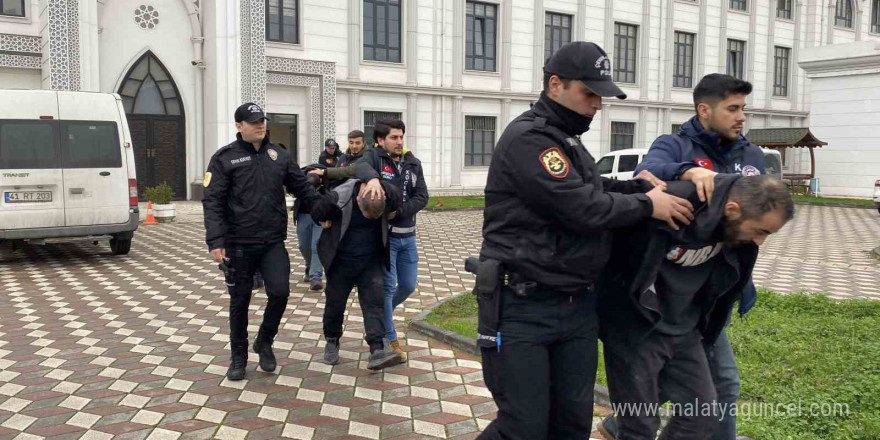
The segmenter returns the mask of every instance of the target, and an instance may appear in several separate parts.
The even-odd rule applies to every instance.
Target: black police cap
[[[252,123],[264,119],[268,122],[269,118],[265,114],[262,108],[258,105],[254,103],[245,103],[237,108],[234,114],[234,118],[235,122],[247,122]]]
[[[554,74],[563,79],[579,80],[590,90],[601,97],[616,97],[620,99],[626,99],[626,95],[612,80],[611,62],[604,50],[594,43],[579,41],[566,44],[556,51],[554,55],[547,60],[544,67],[546,73]]]

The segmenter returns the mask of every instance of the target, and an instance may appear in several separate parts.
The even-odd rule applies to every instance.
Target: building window
[[[270,41],[299,44],[298,25],[298,0],[266,0],[266,40]]]
[[[688,88],[692,87],[693,77],[694,45],[695,35],[683,32],[675,32],[675,49],[674,54],[675,58],[673,80],[673,87],[679,87]]]
[[[395,119],[400,120],[402,116],[402,113],[398,112],[364,111],[364,125],[363,130],[365,134],[364,140],[370,145],[377,143],[373,137],[376,123],[383,120],[390,119]]]
[[[0,15],[23,17],[25,16],[25,0],[0,0]]]
[[[790,49],[788,48],[776,46],[775,51],[774,82],[774,96],[788,96],[789,71]]]
[[[835,23],[836,26],[851,28],[853,27],[853,6],[851,0],[837,0],[836,4]]]
[[[466,6],[466,70],[473,70],[494,72],[496,68],[496,38],[497,6],[489,4],[467,1]]]
[[[614,80],[618,82],[629,83],[636,83],[637,38],[638,28],[634,25],[619,23],[615,23],[614,71]]]
[[[674,134],[678,133],[680,130],[682,126],[682,124],[672,124],[671,129],[671,133]]]
[[[126,114],[153,115],[182,115],[182,103],[177,89],[168,72],[162,64],[151,52],[147,52],[138,60],[128,74],[118,92],[121,96]]]
[[[611,151],[633,148],[634,143],[635,123],[629,122],[617,122],[611,121]]]
[[[748,1],[746,0],[730,0],[729,5],[729,9],[744,11],[747,11],[747,5]]]
[[[549,12],[545,14],[545,51],[544,56],[545,60],[549,59],[561,46],[571,41],[572,17],[569,15],[558,14]]]
[[[876,33],[880,33],[880,0],[873,0],[872,4],[871,15],[871,32]]]
[[[364,59],[366,60],[401,63],[401,13],[400,0],[365,0],[363,5],[364,11]]]
[[[777,0],[777,18],[790,19],[792,18],[792,0]]]
[[[728,40],[727,61],[727,74],[739,79],[744,79],[744,65],[745,43],[744,41],[734,40]]]
[[[495,130],[496,118],[483,116],[466,116],[465,127],[465,166],[489,166],[494,148],[495,142]]]

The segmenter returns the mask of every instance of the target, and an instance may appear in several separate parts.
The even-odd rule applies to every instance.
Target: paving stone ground
[[[385,439],[472,438],[494,418],[496,409],[484,385],[478,360],[413,334],[401,333],[410,361],[376,374],[365,369],[368,350],[362,340],[363,326],[356,300],[352,299],[343,342],[342,363],[332,367],[320,363],[323,296],[296,282],[275,348],[280,367],[273,374],[256,371],[256,356],[252,354],[246,382],[229,382],[223,378],[228,363],[227,298],[222,277],[205,252],[200,204],[178,203],[179,214],[175,222],[139,229],[130,255],[112,257],[106,244],[74,243],[27,246],[13,253],[8,246],[0,248],[0,403],[0,438],[118,439],[257,439],[280,438],[313,439]],[[763,248],[755,276],[756,283],[782,291],[817,290],[841,297],[880,298],[880,264],[867,253],[880,243],[880,218],[874,210],[799,206],[797,218]],[[402,321],[436,302],[472,287],[473,277],[462,270],[463,258],[478,251],[482,216],[480,210],[419,214],[420,263],[418,289],[395,319]],[[266,298],[259,290],[251,304],[251,335],[255,334]],[[303,267],[292,229],[288,246],[294,266],[293,281],[301,279]]]

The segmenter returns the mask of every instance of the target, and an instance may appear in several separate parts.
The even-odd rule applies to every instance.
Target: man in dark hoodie
[[[695,207],[695,220],[688,226],[676,232],[658,222],[651,222],[618,231],[615,235],[615,249],[600,283],[599,314],[610,397],[618,413],[616,440],[654,440],[660,423],[655,405],[670,399],[675,414],[660,436],[665,440],[704,440],[717,431],[719,424],[736,403],[719,403],[703,343],[712,345],[723,331],[735,303],[741,299],[743,290],[749,282],[760,246],[769,235],[780,230],[793,215],[794,205],[788,190],[782,182],[769,176],[746,177],[735,175],[717,174],[714,184],[714,196],[710,202],[700,202],[697,187],[689,182],[670,182],[667,191],[688,198]]]
[[[339,362],[340,339],[343,333],[344,314],[352,288],[358,286],[358,298],[363,315],[365,338],[370,350],[368,369],[377,370],[401,363],[400,355],[384,345],[383,302],[384,270],[389,267],[388,212],[395,212],[400,204],[400,191],[392,184],[381,182],[386,197],[358,196],[362,185],[358,180],[350,179],[329,192],[329,198],[315,204],[311,211],[311,217],[325,227],[318,244],[318,251],[326,269],[327,281],[325,292],[326,301],[323,318],[323,331],[326,342],[324,356],[325,363],[333,365]]]
[[[752,92],[752,84],[724,74],[710,74],[701,79],[694,90],[693,95],[696,114],[676,134],[661,136],[656,140],[636,171],[646,170],[665,180],[687,180],[695,183],[700,200],[706,201],[710,199],[714,190],[714,178],[717,173],[741,174],[748,176],[764,174],[764,156],[760,148],[750,143],[741,133],[746,117],[745,113],[746,97]],[[733,350],[725,329],[714,343],[705,345],[719,402],[732,406],[739,398],[740,380]],[[724,419],[711,440],[736,440],[736,413],[733,409]],[[754,285],[750,282],[746,287],[739,305],[739,313],[744,314],[754,305],[756,294]],[[613,438],[616,431],[613,415],[609,415],[598,426],[605,436]]]
[[[402,203],[390,217],[390,267],[385,274],[385,294],[384,321],[386,329],[386,336],[392,349],[401,355],[404,362],[407,354],[400,347],[393,319],[393,311],[399,305],[415,290],[418,272],[418,251],[416,237],[416,213],[424,208],[427,204],[429,196],[420,161],[414,155],[410,150],[404,148],[405,124],[399,120],[384,120],[377,123],[374,130],[374,136],[377,147],[367,151],[358,166],[369,167],[384,181],[392,183],[401,191]]]
[[[498,416],[477,439],[579,440],[588,436],[592,425],[593,393],[597,363],[598,325],[595,309],[597,280],[611,254],[611,230],[657,218],[677,229],[676,221],[687,224],[692,215],[688,201],[663,193],[663,184],[646,172],[633,181],[614,181],[600,177],[594,160],[579,138],[589,127],[593,117],[602,107],[602,97],[627,97],[612,81],[611,64],[607,54],[594,43],[574,42],[562,46],[544,65],[544,90],[536,104],[509,124],[494,149],[487,178],[482,247],[477,284],[485,289],[479,292],[478,344],[481,348],[484,379],[498,407]]]

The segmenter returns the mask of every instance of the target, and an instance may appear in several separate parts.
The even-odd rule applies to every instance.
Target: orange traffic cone
[[[153,203],[150,201],[148,201],[147,210],[147,214],[145,219],[143,223],[145,225],[158,225],[158,223],[154,215],[153,208]]]

